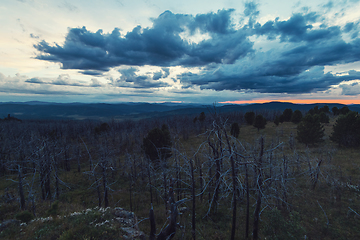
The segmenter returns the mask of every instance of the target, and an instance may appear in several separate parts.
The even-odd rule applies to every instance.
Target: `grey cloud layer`
[[[146,75],[138,75],[137,73],[139,70],[133,67],[125,69],[120,69],[119,72],[121,75],[118,79],[114,80],[112,80],[111,85],[119,87],[140,88],[157,88],[170,86],[165,82],[160,81],[157,79],[160,79],[163,75],[162,71],[158,72],[154,73],[154,74],[153,78],[151,78]]]
[[[25,83],[39,84],[50,85],[66,86],[83,87],[98,87],[102,86],[99,81],[95,79],[91,79],[92,84],[86,84],[77,82],[73,82],[70,78],[70,76],[66,74],[61,74],[63,75],[59,75],[56,79],[53,80],[36,78],[32,78],[25,80]]]
[[[5,93],[27,94],[46,95],[59,95],[63,96],[66,95],[77,96],[81,96],[88,95],[87,93],[76,91],[59,90],[51,88],[51,86],[41,79],[37,78],[31,78],[29,79],[25,76],[18,74],[15,75],[15,77],[6,76],[0,72],[0,92]],[[28,84],[30,83],[36,83],[34,84]]]
[[[220,10],[216,13],[194,15],[174,14],[169,11],[164,12],[157,18],[152,20],[154,25],[150,28],[142,28],[138,26],[124,36],[122,36],[119,29],[115,29],[110,33],[103,33],[101,29],[96,32],[88,31],[85,27],[81,28],[74,28],[70,29],[63,46],[56,44],[52,46],[44,40],[33,46],[41,53],[35,58],[50,61],[62,63],[62,68],[67,69],[98,70],[107,71],[109,68],[121,65],[143,66],[144,65],[169,66],[202,66],[211,63],[232,63],[237,59],[252,51],[252,43],[246,38],[246,34],[242,31],[235,31],[231,23],[230,15],[233,10]],[[197,31],[210,34],[211,38],[197,43],[192,43],[181,38],[181,33],[188,32],[194,35]]]
[[[250,90],[265,93],[306,93],[327,90],[333,85],[339,84],[343,81],[358,80],[360,76],[359,72],[351,71],[344,75],[338,76],[335,74],[325,73],[324,66],[329,66],[360,61],[360,40],[357,36],[357,23],[347,23],[343,29],[338,26],[332,26],[328,27],[324,24],[320,25],[320,28],[314,28],[313,23],[322,20],[317,13],[312,12],[308,13],[295,13],[288,21],[280,21],[276,19],[273,21],[269,21],[262,25],[257,22],[252,28],[249,23],[246,27],[253,36],[266,36],[269,41],[277,39],[280,41],[278,48],[269,50],[264,53],[260,50],[242,58],[231,65],[222,65],[218,64],[217,68],[207,69],[196,74],[190,72],[178,76],[185,88],[194,85],[199,85],[202,89],[227,90]],[[351,33],[351,40],[347,42],[342,38],[345,33]],[[343,90],[343,94],[348,93]]]
[[[103,33],[101,29],[96,32],[88,31],[85,27],[70,29],[63,45],[51,45],[44,40],[33,46],[40,52],[37,59],[61,63],[63,69],[80,69],[83,74],[94,75],[100,75],[111,68],[123,65],[132,66],[139,66],[150,65],[164,67],[160,71],[153,73],[152,78],[145,75],[138,75],[135,67],[119,70],[121,77],[112,81],[113,86],[139,88],[154,88],[170,86],[159,79],[169,77],[170,72],[168,67],[174,66],[193,67],[201,67],[201,71],[197,73],[188,72],[177,76],[185,89],[195,85],[199,86],[203,89],[253,91],[265,93],[303,93],[326,90],[343,81],[358,80],[360,75],[358,71],[350,71],[345,75],[335,75],[324,71],[325,66],[355,62],[360,60],[359,22],[350,22],[343,26],[328,26],[323,16],[316,12],[305,12],[295,13],[287,20],[282,21],[277,18],[262,24],[256,21],[259,14],[256,3],[246,2],[243,16],[249,19],[241,28],[236,28],[230,19],[234,10],[220,10],[215,13],[201,14],[195,15],[175,14],[167,10],[157,18],[152,19],[153,25],[148,28],[136,27],[125,35],[121,35],[120,30],[116,29],[111,33]],[[254,49],[254,41],[259,37],[264,37],[270,42],[277,42],[279,47],[264,51]],[[193,36],[199,32],[207,35],[211,38],[196,42],[189,42],[181,36],[186,33]],[[343,94],[349,93],[343,88]]]

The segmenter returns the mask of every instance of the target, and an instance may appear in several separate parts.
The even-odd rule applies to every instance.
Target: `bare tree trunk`
[[[283,199],[282,204],[284,208],[287,201],[287,187],[286,189],[287,181],[287,161],[285,155],[283,157],[283,174],[282,178],[283,186]]]
[[[233,187],[232,191],[233,195],[233,210],[232,221],[231,238],[229,239],[233,240],[235,239],[236,221],[237,202],[237,197],[236,199],[237,194],[236,192],[237,186],[236,175],[235,164],[234,159],[232,153],[232,148],[230,144],[228,136],[225,128],[224,127],[224,132],[228,147],[228,149],[230,156],[231,167],[232,175],[232,181]]]
[[[218,202],[219,196],[220,182],[221,170],[220,155],[218,149],[211,143],[210,139],[208,139],[208,143],[212,150],[213,150],[213,154],[215,161],[216,166],[215,179],[216,179],[215,186],[215,190],[213,198],[212,211],[216,214]],[[211,178],[211,175],[210,176]]]
[[[149,240],[155,240],[156,234],[156,224],[153,208],[151,204],[151,208],[149,214],[150,224],[151,228],[150,233]]]
[[[129,198],[130,196],[129,202],[130,200],[130,211],[133,212],[132,201],[132,193],[133,177],[133,168],[131,165],[131,168],[129,176],[129,196],[130,194]]]
[[[235,239],[236,221],[237,202],[237,197],[236,199],[237,193],[236,195],[237,184],[236,180],[235,165],[234,160],[232,155],[230,159],[231,161],[232,172],[233,190],[233,208],[232,225],[231,236],[231,240],[233,240]]]
[[[157,238],[157,240],[167,240],[171,239],[175,236],[177,224],[176,220],[178,215],[178,212],[177,207],[180,203],[184,202],[182,200],[181,201],[175,202],[172,201],[170,211],[171,209],[171,214],[169,218],[170,222],[169,223],[160,233]]]
[[[197,168],[199,169],[199,176],[200,192],[200,202],[203,202],[203,179],[202,168],[199,160],[197,157],[197,166],[198,164]]]
[[[23,189],[22,176],[22,170],[20,164],[18,166],[18,177],[19,181],[18,184],[20,200],[20,208],[21,210],[25,210],[26,209],[25,200]]]
[[[50,159],[48,153],[47,154],[45,160],[45,167],[44,172],[45,170],[44,182],[45,194],[45,198],[51,200],[52,196],[51,195],[51,168]]]
[[[196,216],[195,207],[196,209],[195,203],[196,205],[195,198],[195,186],[194,171],[192,159],[188,160],[190,161],[191,181],[192,179],[192,236],[194,240],[196,239],[196,234],[195,236],[196,230]]]
[[[262,159],[264,148],[264,141],[262,137],[261,136],[260,143],[260,152],[259,157],[256,164],[257,186],[257,193],[258,193],[255,210],[254,214],[253,233],[253,239],[256,240],[258,239],[259,226],[260,218],[260,214],[262,198],[262,180],[263,182],[262,175]]]
[[[164,192],[164,198],[165,202],[166,210],[168,210],[168,206],[167,202],[168,200],[167,183],[167,174],[166,170],[167,172],[166,160],[160,160],[162,161],[161,165],[162,165],[163,176]]]
[[[248,172],[248,168],[246,163],[245,165],[245,175],[246,193],[246,223],[245,234],[246,240],[249,236],[249,221],[250,215],[249,210],[250,202],[249,193],[249,189]]]
[[[100,208],[102,204],[102,201],[100,188],[100,184],[97,178],[96,173],[94,170],[96,169],[93,169],[93,173],[94,179],[96,183],[97,187],[98,201],[98,207]]]
[[[106,158],[102,164],[103,183],[104,191],[104,204],[105,206],[103,207],[107,208],[109,204],[108,197],[108,195],[107,180],[106,175],[107,161]]]
[[[153,199],[152,188],[151,176],[150,165],[150,159],[148,159],[148,172],[149,188],[151,201],[151,205],[153,203]]]
[[[60,193],[59,184],[58,171],[58,167],[57,169],[56,163],[54,164],[55,168],[54,166],[55,170],[55,186],[56,198],[58,201]]]
[[[81,170],[80,157],[81,153],[80,155],[80,150],[79,145],[80,145],[78,142],[77,147],[78,145],[76,152],[77,150],[77,170],[80,174]]]
[[[42,196],[42,200],[45,200],[46,198],[44,183],[45,181],[45,172],[44,174],[45,170],[44,170],[45,168],[44,163],[42,157],[40,157],[39,163],[39,167],[40,175],[39,173],[40,181],[40,185]]]
[[[313,190],[315,189],[317,184],[320,171],[320,167],[323,160],[321,159],[318,163],[317,165],[316,172],[313,176],[313,184],[312,188]]]
[[[208,165],[209,169],[209,175],[208,173],[209,177],[208,196],[208,202],[211,203],[211,199],[212,187],[212,162],[210,157],[210,153],[209,156],[209,167]],[[209,153],[210,151],[210,145],[209,147]]]

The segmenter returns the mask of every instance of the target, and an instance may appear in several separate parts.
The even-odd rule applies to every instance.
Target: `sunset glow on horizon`
[[[345,99],[299,99],[279,100],[271,100],[265,99],[263,100],[251,100],[245,101],[247,100],[239,101],[233,101],[219,102],[222,104],[252,104],[259,103],[278,102],[288,103],[301,104],[337,104],[335,103],[347,105],[354,104],[360,104],[360,99],[351,99],[353,100]]]

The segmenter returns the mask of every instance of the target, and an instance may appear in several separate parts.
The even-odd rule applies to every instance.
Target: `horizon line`
[[[278,100],[272,100],[266,99],[268,100],[248,100],[230,101],[220,102],[218,103],[225,104],[254,104],[258,103],[258,104],[274,102],[290,103],[297,104],[342,104],[347,105],[356,104],[360,104],[360,99],[358,100],[353,100],[355,99],[350,100],[346,99],[316,99],[315,101],[312,99],[298,99]]]

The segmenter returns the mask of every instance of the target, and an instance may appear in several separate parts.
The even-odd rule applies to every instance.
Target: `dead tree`
[[[155,236],[157,240],[169,240],[173,238],[175,236],[177,224],[177,218],[179,214],[177,207],[181,204],[188,200],[187,199],[183,199],[179,201],[175,202],[173,198],[171,197],[169,199],[171,202],[170,214],[169,219],[169,224],[156,236],[156,229],[155,218],[152,206],[149,213],[149,217],[151,228],[149,240],[155,240]],[[169,196],[173,196],[170,192],[169,195]]]
[[[262,159],[264,151],[264,140],[261,136],[260,141],[260,151],[259,156],[256,160],[255,165],[255,170],[257,177],[256,187],[257,189],[257,197],[254,215],[253,230],[253,239],[256,240],[258,239],[259,226],[260,218],[260,214],[262,198],[262,185],[263,181],[262,170]]]
[[[24,193],[23,189],[22,174],[22,170],[20,164],[18,166],[18,185],[20,200],[20,208],[21,210],[25,210],[26,209]]]
[[[195,190],[196,186],[195,185],[194,171],[193,162],[191,158],[190,160],[190,170],[192,186],[192,221],[192,236],[194,240],[196,239],[195,230],[196,232],[196,215],[195,211],[196,207]]]

